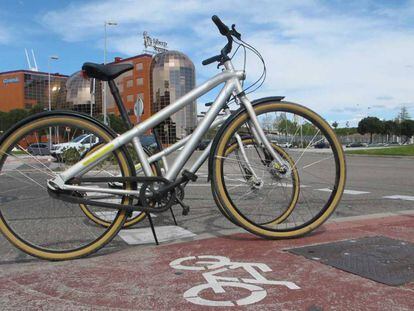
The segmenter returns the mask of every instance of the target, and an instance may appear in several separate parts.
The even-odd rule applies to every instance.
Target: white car
[[[95,136],[92,134],[84,134],[77,137],[71,141],[66,143],[54,144],[50,150],[50,154],[54,157],[59,160],[62,158],[63,153],[67,150],[71,148],[75,148],[80,154],[81,156],[83,155],[96,144],[99,142],[99,138]]]
[[[277,145],[283,148],[292,148],[293,145],[291,143],[287,142],[283,143],[277,143]]]

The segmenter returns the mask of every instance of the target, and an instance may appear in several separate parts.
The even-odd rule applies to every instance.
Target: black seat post
[[[121,116],[128,128],[129,129],[133,128],[132,127],[132,124],[129,118],[118,89],[114,81],[115,80],[109,80],[108,83],[110,90],[113,96],[121,115]]]

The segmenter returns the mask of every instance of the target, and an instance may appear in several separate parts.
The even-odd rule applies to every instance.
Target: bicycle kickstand
[[[159,245],[158,239],[156,233],[152,218],[151,214],[148,212],[146,212],[146,214],[150,223],[150,225],[153,235],[156,245]]]
[[[175,226],[178,226],[178,224],[175,217],[172,207],[170,207],[171,214],[174,222]]]

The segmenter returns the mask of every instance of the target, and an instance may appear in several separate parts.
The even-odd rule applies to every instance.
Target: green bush
[[[81,157],[81,155],[76,148],[72,147],[65,150],[62,154],[62,161],[67,164],[72,165],[80,161]]]

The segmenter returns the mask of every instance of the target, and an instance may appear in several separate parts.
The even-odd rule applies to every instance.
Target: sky
[[[128,57],[144,52],[142,32],[147,31],[150,35],[168,43],[169,49],[183,51],[195,63],[197,85],[219,72],[215,65],[201,66],[201,60],[218,54],[225,41],[211,20],[211,15],[216,14],[228,25],[235,24],[243,39],[260,51],[266,61],[267,77],[263,87],[248,96],[251,100],[265,96],[278,95],[286,96],[286,100],[307,106],[319,113],[331,123],[336,120],[342,128],[348,122],[353,127],[363,117],[376,116],[382,119],[395,118],[402,106],[406,106],[410,114],[414,118],[414,0],[341,0],[260,0],[256,1],[202,0],[177,1],[161,0],[150,0],[48,1],[0,0],[0,71],[28,69],[24,49],[34,49],[40,71],[48,71],[47,61],[49,56],[57,55],[60,59],[51,63],[51,71],[68,75],[80,69],[85,61],[103,62],[104,36],[104,20],[116,21],[118,26],[108,26],[108,59],[112,60],[115,56]],[[247,83],[254,81],[261,75],[262,66],[254,54],[247,54]],[[214,99],[217,90],[199,100],[199,110],[206,110],[201,103]],[[237,68],[242,69],[243,53],[239,53],[233,58]]]

